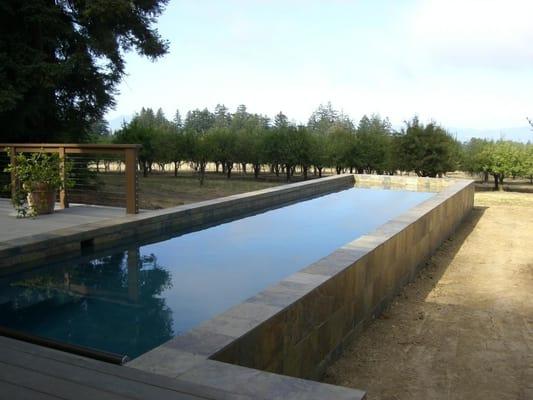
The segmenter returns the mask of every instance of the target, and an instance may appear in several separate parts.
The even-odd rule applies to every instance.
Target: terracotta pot
[[[42,183],[32,184],[32,190],[28,193],[27,198],[29,206],[35,211],[37,215],[44,214],[49,214],[54,212],[55,203],[56,195],[56,190],[49,187],[48,184]]]

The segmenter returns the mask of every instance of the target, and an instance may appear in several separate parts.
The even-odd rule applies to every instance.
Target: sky
[[[131,52],[126,55],[126,76],[120,85],[116,108],[106,115],[114,129],[142,107],[162,108],[169,118],[179,109],[183,116],[188,110],[207,107],[212,110],[219,102],[232,110],[244,103],[250,112],[273,116],[281,111],[297,123],[305,123],[319,104],[331,103],[357,121],[365,114],[376,113],[389,118],[396,128],[416,114],[424,121],[435,120],[462,139],[474,136],[529,140],[533,138],[525,117],[533,117],[533,25],[530,20],[533,13],[533,1],[526,0],[255,0],[171,0],[157,24],[158,31],[170,44],[169,54],[154,63]]]

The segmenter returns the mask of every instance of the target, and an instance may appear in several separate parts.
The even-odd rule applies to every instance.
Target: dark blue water
[[[429,193],[391,191],[354,188],[277,209],[149,245],[135,245],[114,250],[106,254],[55,265],[47,265],[29,272],[0,278],[0,325],[44,337],[135,357],[212,317],[332,252],[337,248],[367,233],[433,195]]]

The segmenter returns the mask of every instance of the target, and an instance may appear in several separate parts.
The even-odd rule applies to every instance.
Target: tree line
[[[271,119],[263,115],[248,112],[243,104],[232,113],[223,105],[217,105],[212,112],[206,108],[189,111],[183,118],[178,110],[172,119],[168,119],[160,108],[156,111],[145,107],[111,136],[103,124],[93,127],[93,140],[102,140],[120,143],[139,143],[143,145],[139,155],[140,166],[145,176],[150,173],[154,165],[173,164],[175,175],[183,163],[190,163],[198,173],[200,184],[204,181],[207,163],[213,163],[217,172],[225,174],[230,179],[235,166],[240,164],[242,171],[253,173],[257,179],[265,165],[269,172],[278,176],[283,174],[288,182],[297,172],[305,179],[311,174],[321,176],[325,168],[334,168],[337,173],[347,172],[388,174],[392,175],[402,171],[413,172],[422,177],[435,177],[460,169],[474,173],[487,173],[497,177],[500,184],[506,176],[530,176],[528,160],[533,146],[511,142],[492,142],[476,139],[462,144],[436,122],[422,123],[416,116],[406,122],[401,130],[394,130],[389,120],[378,115],[364,116],[357,122],[335,109],[329,104],[320,106],[311,115],[307,124],[296,124],[281,112]],[[477,154],[481,150],[495,162],[490,165]],[[513,151],[502,151],[509,146]],[[498,162],[506,167],[496,166]]]

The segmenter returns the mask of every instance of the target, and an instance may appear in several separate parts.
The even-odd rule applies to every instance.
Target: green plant
[[[28,155],[21,153],[15,154],[15,162],[8,165],[4,171],[14,174],[16,185],[13,193],[12,202],[16,210],[19,217],[33,216],[36,215],[36,210],[28,202],[27,198],[29,193],[33,190],[44,185],[49,189],[54,191],[73,186],[73,180],[68,178],[62,180],[62,172],[67,177],[72,167],[71,163],[66,160],[62,167],[61,159],[57,153],[48,154],[43,152],[36,152]],[[8,149],[8,155],[11,156],[11,150]]]

